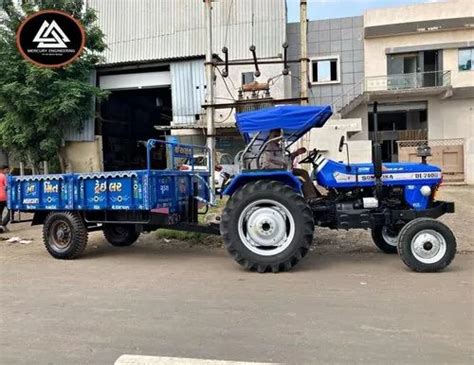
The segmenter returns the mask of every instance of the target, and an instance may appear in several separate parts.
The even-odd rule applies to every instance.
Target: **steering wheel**
[[[312,163],[314,166],[315,162],[315,161],[319,154],[319,150],[317,150],[316,148],[309,152],[307,156],[299,162],[299,164]]]

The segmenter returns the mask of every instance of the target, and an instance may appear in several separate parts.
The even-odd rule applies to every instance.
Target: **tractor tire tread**
[[[435,219],[426,217],[417,218],[407,223],[400,232],[398,243],[398,252],[401,259],[409,268],[416,272],[435,272],[440,271],[447,267],[453,260],[455,256],[457,248],[457,244],[456,239],[452,231],[443,223]],[[433,229],[442,234],[446,242],[446,253],[437,263],[428,264],[421,262],[415,258],[411,251],[411,241],[416,232],[424,228],[429,229]]]
[[[235,192],[228,201],[223,211],[220,228],[223,238],[225,246],[232,257],[235,261],[248,270],[252,271],[256,271],[260,273],[271,272],[275,273],[283,271],[288,271],[298,263],[308,252],[313,240],[314,229],[314,225],[312,212],[304,199],[288,186],[276,181],[268,180],[257,180],[259,181],[249,182]],[[259,262],[243,255],[235,245],[230,231],[232,226],[234,213],[240,208],[240,204],[244,199],[250,195],[271,191],[278,196],[283,196],[292,200],[301,215],[302,226],[299,247],[292,252],[290,256],[281,262],[275,263],[269,263]]]
[[[45,247],[51,256],[58,259],[71,260],[80,256],[86,247],[88,242],[88,234],[87,229],[82,218],[76,213],[68,211],[62,212],[50,212],[46,217],[43,225],[42,236]],[[52,222],[59,217],[68,220],[75,235],[71,248],[67,252],[61,253],[56,252],[49,244],[49,228]]]

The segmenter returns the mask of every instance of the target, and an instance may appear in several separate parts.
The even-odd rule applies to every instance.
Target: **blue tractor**
[[[442,181],[442,173],[439,167],[426,164],[426,159],[419,163],[382,163],[380,144],[373,143],[373,162],[348,164],[327,159],[314,148],[300,163],[312,165],[312,180],[318,188],[318,197],[309,199],[303,195],[302,179],[295,175],[289,162],[287,168],[262,169],[262,158],[269,153],[268,148],[278,143],[280,156],[291,156],[290,147],[313,128],[321,128],[332,115],[331,106],[278,106],[272,108],[237,114],[237,125],[247,144],[241,156],[241,171],[228,184],[222,194],[230,196],[221,217],[220,230],[227,248],[233,258],[247,269],[262,272],[276,272],[290,270],[307,254],[312,243],[315,226],[328,227],[332,229],[370,229],[374,243],[385,253],[398,253],[405,264],[415,271],[422,272],[439,271],[450,264],[456,254],[456,240],[451,230],[444,224],[436,220],[441,215],[454,212],[454,203],[435,200],[435,195]],[[338,151],[349,148],[342,137]],[[279,131],[275,137],[274,131]]]

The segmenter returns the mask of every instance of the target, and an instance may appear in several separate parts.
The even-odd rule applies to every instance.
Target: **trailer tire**
[[[46,217],[43,226],[43,241],[46,248],[50,255],[58,259],[73,259],[79,256],[84,250],[87,244],[88,238],[88,232],[83,220],[79,214],[72,212],[51,212]]]
[[[385,226],[375,226],[371,231],[372,240],[379,249],[385,253],[390,254],[396,254],[398,251],[397,246],[398,242],[399,230],[397,235],[393,235],[393,233]]]
[[[417,272],[434,272],[442,270],[450,264],[455,257],[457,245],[455,236],[451,230],[444,224],[434,219],[428,218],[417,218],[406,224],[402,229],[399,236],[398,247],[399,256],[408,267]]]
[[[104,224],[103,230],[104,236],[108,242],[112,245],[116,247],[125,247],[130,246],[135,243],[140,235],[136,230],[135,226],[131,224]]]
[[[230,197],[222,214],[220,229],[226,247],[232,257],[237,262],[248,270],[262,272],[273,272],[288,271],[300,261],[308,252],[313,240],[314,224],[312,212],[304,198],[289,187],[277,181],[264,180],[247,183]],[[280,245],[272,245],[276,241]]]

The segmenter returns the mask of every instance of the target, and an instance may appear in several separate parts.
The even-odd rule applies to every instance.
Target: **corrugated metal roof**
[[[99,23],[106,36],[106,40],[109,47],[105,54],[107,64],[191,57],[205,54],[206,44],[206,32],[205,5],[202,0],[89,0],[87,4],[98,11]],[[213,3],[213,37],[214,53],[220,54],[224,45],[228,47],[230,59],[245,59],[252,58],[248,48],[254,42],[258,57],[277,57],[282,50],[281,46],[286,36],[286,9],[285,0],[218,0]],[[254,25],[252,32],[252,17]]]

